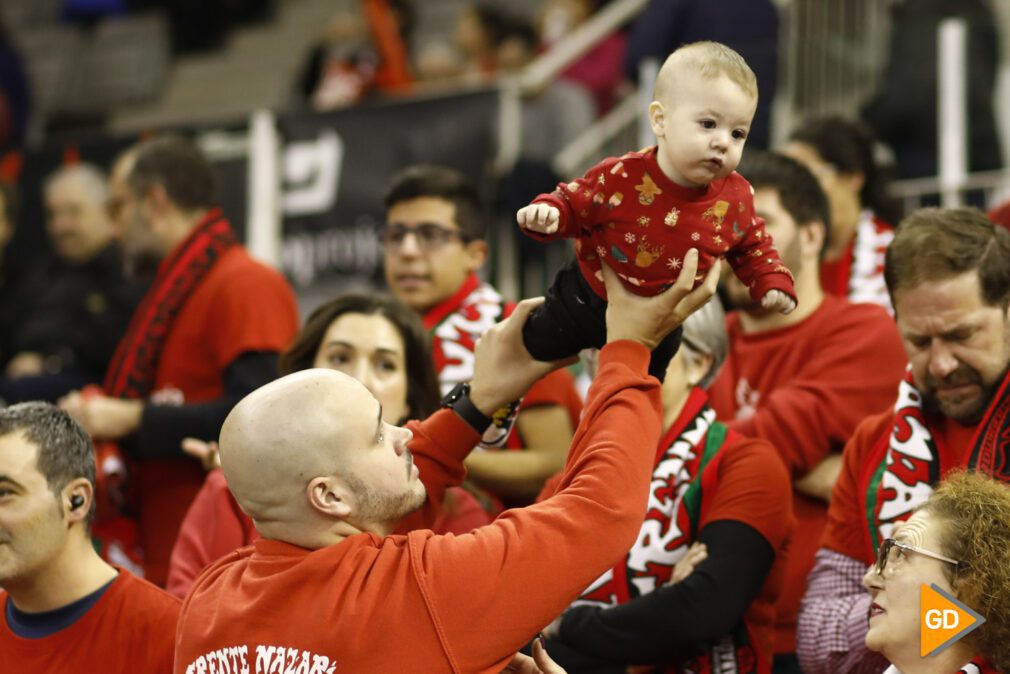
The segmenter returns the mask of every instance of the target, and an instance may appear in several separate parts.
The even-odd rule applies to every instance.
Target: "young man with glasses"
[[[930,209],[917,210],[901,223],[886,255],[885,277],[910,365],[891,408],[862,422],[844,449],[842,469],[832,495],[826,528],[801,608],[797,640],[800,662],[806,674],[881,672],[888,662],[868,649],[865,643],[871,600],[861,581],[879,546],[888,547],[896,527],[929,498],[939,480],[955,469],[964,468],[1010,481],[1010,319],[1010,235],[973,209]],[[980,672],[996,671],[978,662]]]
[[[393,178],[385,197],[386,223],[382,236],[385,253],[385,276],[390,289],[399,300],[420,314],[432,336],[435,364],[443,394],[462,395],[462,385],[473,377],[475,343],[486,330],[511,313],[513,307],[491,286],[476,276],[488,256],[488,246],[485,240],[485,210],[476,188],[457,172],[444,167],[421,165],[408,168]],[[466,462],[469,475],[476,483],[509,504],[531,503],[547,478],[561,469],[578,420],[581,404],[570,374],[558,370],[535,384],[524,398],[514,432],[506,426],[494,427],[484,436],[485,451],[472,453]],[[497,451],[503,448],[526,451]]]

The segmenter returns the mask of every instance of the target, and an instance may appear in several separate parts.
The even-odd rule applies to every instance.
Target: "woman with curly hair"
[[[948,477],[923,505],[880,546],[876,563],[865,575],[863,582],[873,597],[866,640],[867,648],[881,653],[894,665],[884,674],[923,674],[959,672],[970,674],[1010,671],[1010,486],[978,473],[959,472]],[[935,656],[920,656],[920,586],[934,584],[983,616],[986,622]]]

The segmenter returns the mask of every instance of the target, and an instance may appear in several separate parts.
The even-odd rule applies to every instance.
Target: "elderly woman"
[[[682,346],[668,367],[662,393],[666,431],[657,448],[647,514],[635,544],[617,565],[598,579],[549,629],[548,652],[569,671],[624,674],[630,665],[637,672],[727,671],[730,662],[740,674],[771,671],[771,638],[775,603],[782,580],[783,550],[793,522],[787,474],[777,451],[763,440],[743,438],[716,421],[703,389],[713,379],[726,356],[728,345],[721,306],[714,300],[685,321]]]
[[[893,665],[885,674],[944,674],[955,672],[970,674],[1010,671],[1010,487],[980,474],[960,472],[949,476],[921,507],[880,546],[877,562],[865,575],[863,583],[873,596],[866,639],[867,648],[881,652]],[[982,615],[987,622],[935,656],[920,656],[920,587],[934,584]]]

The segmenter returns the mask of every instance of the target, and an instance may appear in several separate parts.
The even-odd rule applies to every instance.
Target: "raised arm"
[[[677,283],[667,292],[652,298],[638,297],[624,290],[609,271],[605,272],[611,297],[607,313],[608,343],[601,352],[599,377],[592,387],[556,496],[532,507],[507,511],[491,525],[461,537],[434,537],[422,534],[411,534],[415,572],[424,589],[433,618],[443,627],[445,652],[461,671],[492,671],[503,668],[514,652],[567,606],[595,577],[614,564],[633,542],[645,510],[652,460],[660,432],[661,410],[658,381],[647,374],[650,349],[713,294],[718,272],[717,268],[697,290],[689,292],[696,271],[697,253],[692,252]],[[509,320],[484,338],[508,340],[514,344],[513,362],[530,358],[521,345],[521,323]],[[474,403],[481,393],[474,381]]]

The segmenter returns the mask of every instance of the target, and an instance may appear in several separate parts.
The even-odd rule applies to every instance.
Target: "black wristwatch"
[[[470,398],[470,383],[459,383],[441,400],[441,407],[452,409],[456,414],[479,434],[483,434],[492,423],[492,418],[483,414],[472,402]]]

